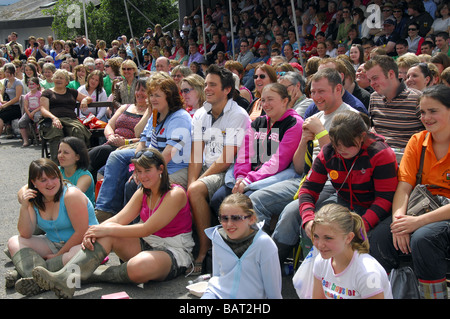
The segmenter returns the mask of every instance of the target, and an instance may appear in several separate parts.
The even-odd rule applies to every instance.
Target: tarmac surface
[[[13,269],[13,265],[11,261],[3,252],[10,237],[17,234],[17,222],[20,206],[17,200],[17,191],[27,182],[28,168],[30,162],[41,157],[41,146],[31,146],[27,148],[21,148],[22,143],[21,139],[6,139],[4,134],[0,138],[0,219],[0,263],[1,267],[0,286],[0,300],[9,299],[58,299],[53,292],[47,292],[31,297],[26,297],[16,292],[14,289],[5,289],[5,273]],[[100,300],[102,296],[119,292],[125,292],[132,299],[166,299],[171,300],[178,299],[177,304],[189,302],[200,299],[187,291],[188,281],[196,278],[181,276],[170,281],[164,282],[152,282],[142,285],[126,285],[101,283],[97,284],[86,284],[76,291],[73,299],[94,300]],[[292,284],[292,275],[283,277],[283,299],[299,299]],[[107,265],[114,265],[120,262],[113,252]],[[174,311],[179,309],[175,307]]]

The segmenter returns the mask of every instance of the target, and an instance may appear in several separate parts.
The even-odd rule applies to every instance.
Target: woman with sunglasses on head
[[[270,83],[277,83],[277,76],[276,72],[273,67],[267,64],[263,64],[257,66],[253,77],[255,86],[254,94],[255,98],[249,106],[247,113],[249,114],[251,121],[255,120],[258,116],[264,115],[262,107],[260,98],[264,87]]]
[[[278,258],[277,248],[270,236],[265,233],[259,223],[251,201],[245,194],[236,193],[226,197],[219,209],[219,219],[220,225],[204,230],[212,242],[213,274],[201,299],[282,299],[281,288],[282,284],[280,264]]]
[[[187,171],[191,148],[191,132],[192,118],[183,107],[183,102],[177,86],[172,78],[166,72],[160,72],[152,75],[147,87],[149,101],[153,109],[145,127],[140,135],[140,139],[136,148],[127,148],[116,150],[109,155],[105,168],[104,179],[96,200],[97,220],[102,221],[118,213],[135,191],[139,183],[138,176],[132,173],[132,166],[129,170],[130,159],[143,148],[152,147],[161,152],[167,165],[168,172],[172,181],[184,187],[187,187]],[[156,110],[156,118],[152,117]]]
[[[44,289],[53,290],[59,298],[72,298],[75,292],[75,288],[69,288],[67,284],[68,278],[75,275],[82,281],[97,282],[139,284],[151,281],[164,281],[172,279],[183,273],[192,262],[191,252],[194,245],[192,237],[192,221],[189,203],[186,192],[183,188],[170,182],[167,167],[162,154],[153,149],[144,149],[136,154],[131,161],[134,165],[136,173],[142,185],[136,192],[126,206],[116,215],[102,224],[89,227],[84,235],[81,248],[73,258],[59,272],[52,272],[42,267],[36,267],[33,271],[33,276],[38,284]],[[104,259],[111,251],[115,252],[124,263],[107,267],[99,271],[94,272]],[[80,272],[76,275],[72,271],[75,265],[79,267]],[[130,224],[135,218],[140,218],[138,223]]]
[[[408,88],[412,88],[417,90],[422,91],[433,84],[433,76],[427,64],[428,63],[419,63],[413,65],[407,72],[405,83]]]

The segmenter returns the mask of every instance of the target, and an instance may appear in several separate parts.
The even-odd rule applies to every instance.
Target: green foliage
[[[97,39],[102,39],[109,43],[118,36],[123,34],[130,38],[131,33],[123,0],[100,0],[100,7],[96,7],[90,2],[86,4],[86,15],[88,30],[88,37],[93,43]],[[142,12],[142,14],[127,2],[127,5],[134,36],[139,38],[144,32],[146,28],[155,24],[161,24],[163,27],[179,17],[177,8],[172,5],[173,0],[130,0],[130,2]],[[48,9],[44,9],[43,13],[54,17],[52,27],[59,39],[72,39],[78,34],[85,34],[85,27],[82,1],[78,0],[58,0],[54,6]],[[166,31],[179,26],[175,23],[165,30]]]

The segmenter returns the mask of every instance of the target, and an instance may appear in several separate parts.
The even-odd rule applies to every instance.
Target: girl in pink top
[[[30,91],[24,97],[24,112],[19,122],[19,126],[21,134],[23,139],[23,143],[22,147],[27,147],[30,145],[28,133],[28,129],[29,123],[37,123],[41,117],[40,108],[41,87],[40,86],[39,80],[37,77],[33,77],[28,80],[27,84]]]

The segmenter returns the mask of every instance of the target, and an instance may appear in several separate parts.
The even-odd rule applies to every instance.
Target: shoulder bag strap
[[[416,176],[416,185],[421,184],[422,178],[423,167],[424,163],[424,159],[425,155],[426,145],[422,145],[422,148],[420,161],[419,168],[418,172]],[[429,132],[428,131],[425,137],[424,141],[426,140],[429,134]]]

